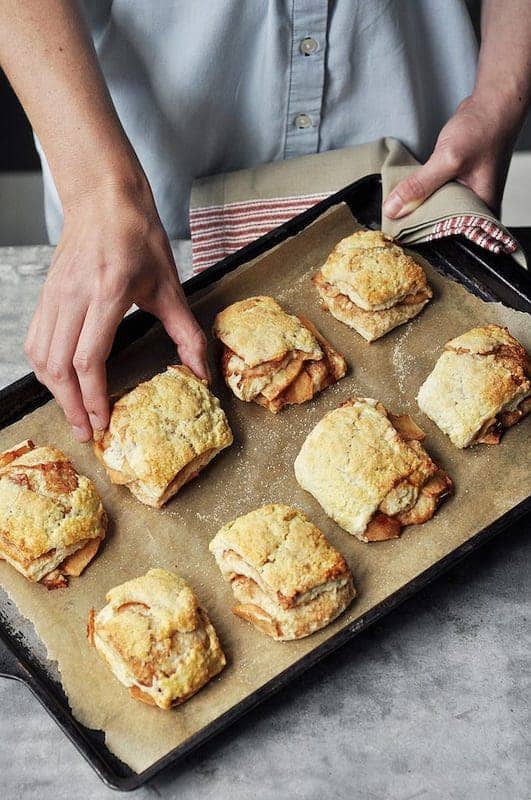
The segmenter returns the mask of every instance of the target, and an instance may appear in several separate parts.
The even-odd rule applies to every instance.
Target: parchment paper
[[[499,446],[460,451],[418,410],[414,396],[448,339],[479,323],[505,323],[527,348],[531,347],[529,317],[496,304],[486,304],[424,264],[436,296],[419,317],[371,345],[320,308],[309,278],[338,240],[358,227],[346,206],[339,206],[319,218],[311,227],[253,263],[228,276],[194,305],[200,321],[209,331],[217,309],[249,295],[271,293],[291,311],[306,314],[350,362],[348,376],[306,405],[288,408],[276,416],[255,405],[238,401],[217,377],[214,385],[235,434],[235,442],[161,511],[145,507],[124,488],[110,486],[90,447],[76,444],[59,409],[53,401],[0,433],[1,451],[25,438],[58,446],[71,457],[79,470],[95,480],[112,523],[104,548],[82,577],[71,580],[69,589],[50,591],[28,582],[6,563],[0,563],[0,581],[45,643],[50,659],[56,659],[74,716],[86,726],[105,731],[108,748],[139,773],[343,627],[381,601],[522,500],[530,491],[528,452],[531,427],[528,420],[509,430]],[[358,541],[326,517],[315,500],[297,486],[292,464],[306,435],[325,412],[355,393],[378,398],[393,412],[410,412],[427,432],[426,449],[448,470],[455,482],[456,495],[442,506],[430,523],[407,528],[401,539],[369,545]],[[347,557],[360,595],[346,613],[328,628],[298,642],[276,643],[231,614],[232,592],[223,581],[207,546],[221,524],[271,500],[291,504],[304,510]],[[174,711],[164,712],[132,700],[87,643],[85,629],[89,608],[103,606],[106,590],[155,566],[175,569],[193,585],[219,633],[229,663],[225,670],[196,696]],[[174,361],[173,346],[159,328],[125,351],[111,367],[112,389],[130,386]]]

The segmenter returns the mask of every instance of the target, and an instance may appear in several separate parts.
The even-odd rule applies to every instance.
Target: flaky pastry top
[[[51,551],[63,551],[79,542],[103,537],[106,529],[106,515],[96,488],[90,479],[78,473],[66,455],[56,448],[36,445],[28,439],[0,455],[0,536],[9,548],[11,554],[23,563],[32,561]]]
[[[379,231],[363,231],[358,231],[342,240],[336,245],[320,270],[322,276],[333,288],[344,294],[360,308],[369,311],[390,308],[403,300],[407,296],[426,291],[428,287],[425,274],[421,266],[390,239]]]
[[[420,388],[418,396],[419,406],[451,439],[459,448],[468,446],[486,423],[502,411],[514,409],[531,391],[529,360],[525,349],[509,332],[507,328],[491,324],[472,329],[448,342],[430,374]]]
[[[363,534],[369,522],[384,500],[386,501],[386,513],[392,515],[409,506],[421,487],[437,468],[424,450],[416,442],[408,443],[394,427],[381,403],[371,398],[354,397],[338,408],[326,414],[308,435],[295,461],[295,472],[299,484],[316,498],[327,514],[348,532],[358,535]]]
[[[273,298],[266,296],[257,296],[233,303],[217,315],[214,322],[214,334],[219,339],[250,367],[254,367],[265,362],[276,361],[285,357],[290,351],[300,351],[307,355],[308,359],[321,359],[323,354],[318,342],[308,328],[302,324],[296,316],[288,314]]]
[[[106,596],[107,604],[93,619],[91,635],[98,646],[98,637],[107,645],[106,656],[116,664],[112,654],[126,666],[139,685],[148,688],[159,706],[168,707],[175,702],[185,699],[203,685],[225,665],[225,659],[214,629],[191,587],[179,576],[162,569],[151,569],[146,574],[111,589]]]
[[[186,366],[168,366],[166,371],[139,385],[118,400],[112,409],[109,427],[101,441],[96,446],[105,465],[111,469],[121,471],[125,476],[162,491],[184,467],[206,451],[222,449],[232,443],[232,433],[218,399],[210,392],[206,383],[197,378]]]
[[[261,584],[267,587],[281,605],[289,607],[297,603],[298,598],[325,584],[344,578],[350,578],[350,571],[342,555],[332,547],[322,532],[301,512],[286,505],[268,504],[228,523],[217,533],[209,546],[221,565],[224,551],[233,551],[258,573]]]

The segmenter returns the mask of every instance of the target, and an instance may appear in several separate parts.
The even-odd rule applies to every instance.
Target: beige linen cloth
[[[198,179],[192,187],[190,211],[193,263],[193,272],[197,273],[349,184],[365,176],[377,173],[381,174],[384,199],[399,182],[416,170],[420,164],[399,140],[389,137],[361,145],[263,165],[254,168]],[[509,253],[523,267],[527,268],[525,255],[514,238],[488,208],[469,188],[452,181],[437,191],[417,209],[402,219],[392,220],[382,215],[382,230],[404,244],[414,244],[461,233],[484,248],[496,253]]]

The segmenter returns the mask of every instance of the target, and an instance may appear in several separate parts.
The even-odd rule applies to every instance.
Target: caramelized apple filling
[[[369,523],[364,534],[367,541],[382,541],[399,537],[403,526],[411,524],[421,524],[431,518],[442,500],[451,493],[453,485],[448,475],[442,469],[437,469],[424,483],[419,489],[406,480],[394,488],[388,497],[384,498],[378,510]],[[395,428],[408,444],[414,447],[425,439],[425,433],[413,420],[409,415],[395,415],[388,413],[389,418]],[[390,501],[390,495],[395,504],[403,503],[406,507],[393,514],[389,513]]]
[[[301,404],[344,376],[346,369],[345,361],[318,332],[310,321],[303,317],[299,317],[300,322],[312,333],[322,350],[322,356],[319,360],[309,359],[307,355],[301,351],[292,351],[282,358],[277,360],[265,362],[251,368],[235,353],[225,345],[222,357],[222,369],[228,384],[240,400],[253,401],[276,414],[287,404]]]
[[[525,397],[518,405],[515,409],[502,411],[495,417],[486,421],[478,433],[475,440],[476,442],[491,445],[498,444],[504,431],[516,424],[531,411],[531,397]]]

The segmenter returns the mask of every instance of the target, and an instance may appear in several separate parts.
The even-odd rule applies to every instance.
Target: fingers
[[[151,310],[159,318],[168,334],[176,344],[181,360],[199,377],[210,382],[211,378],[207,357],[207,343],[206,336],[193,315],[182,293],[170,284],[166,289],[160,293],[158,302]]]
[[[29,328],[25,344],[25,351],[38,379],[44,383],[42,377],[46,371],[46,367],[50,343],[54,332],[58,311],[57,302],[51,302],[43,289],[38,304]]]
[[[87,441],[91,438],[92,430],[83,404],[79,386],[72,364],[72,359],[85,315],[85,309],[83,305],[76,307],[70,304],[68,312],[59,313],[56,303],[50,302],[50,298],[44,295],[31,323],[25,347],[26,351],[38,379],[48,387],[62,408],[68,421],[72,427],[74,435],[79,441]]]
[[[111,350],[116,330],[126,310],[123,304],[116,303],[103,306],[92,304],[88,309],[73,358],[73,365],[76,373],[83,405],[90,421],[91,433],[104,430],[109,424],[109,408],[105,362]]]
[[[37,331],[40,319],[41,306],[39,301],[36,307],[28,329],[24,345],[24,351],[28,357],[29,360],[32,361],[32,355],[35,342],[37,338]]]
[[[383,205],[383,212],[388,218],[395,219],[400,218],[410,213],[419,206],[440,187],[457,176],[458,170],[458,162],[447,153],[436,149],[428,161],[410,176],[400,181],[387,197]]]
[[[67,312],[64,308],[58,315],[49,349],[45,375],[47,385],[62,408],[68,421],[72,427],[74,435],[78,440],[84,442],[90,440],[92,436],[92,430],[84,404],[78,379],[73,364],[73,358],[84,321],[86,312],[84,304],[77,307],[70,306]]]
[[[105,362],[111,349],[116,329],[125,312],[124,304],[111,304],[104,306],[93,303],[87,310],[84,305],[64,304],[59,312],[55,306],[44,303],[40,305],[30,327],[26,345],[26,351],[39,380],[48,387],[62,408],[76,438],[81,442],[90,441],[94,432],[107,428],[109,418]]]
[[[157,315],[177,346],[181,360],[200,378],[210,380],[206,351],[206,338],[190,310],[176,276],[171,250],[162,228],[152,231],[132,226],[124,240],[123,230],[116,241],[111,237],[114,249],[110,261],[97,242],[89,241],[77,246],[83,258],[69,252],[54,261],[54,266],[47,278],[40,302],[28,334],[26,350],[38,378],[48,386],[63,409],[76,437],[81,441],[88,441],[94,432],[104,430],[109,424],[109,409],[105,363],[111,349],[116,329],[133,300],[141,307]],[[86,249],[94,255],[87,259]],[[93,264],[89,273],[87,263]]]

